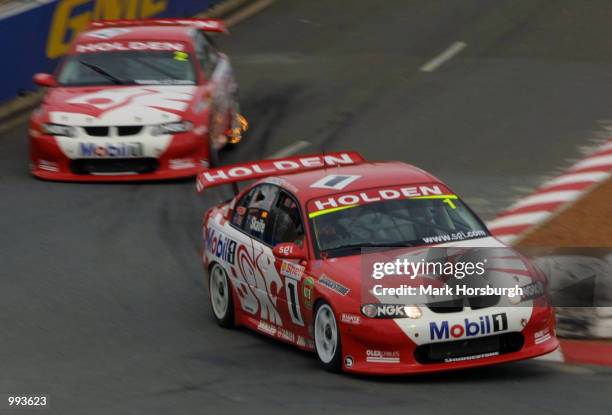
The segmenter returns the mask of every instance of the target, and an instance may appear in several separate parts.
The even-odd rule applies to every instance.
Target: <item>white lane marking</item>
[[[493,229],[503,227],[521,225],[529,224],[533,224],[541,221],[550,216],[551,212],[545,211],[536,211],[538,212],[533,212],[518,214],[512,214],[507,216],[503,216],[488,223],[489,229]]]
[[[264,9],[272,4],[274,0],[260,0],[256,2],[244,7],[224,20],[227,26],[230,27],[258,13]]]
[[[549,187],[568,184],[590,182],[597,182],[602,181],[607,178],[610,174],[606,172],[586,172],[584,173],[566,174],[545,183],[544,187]]]
[[[557,191],[541,193],[536,194],[525,198],[516,203],[512,208],[516,208],[529,206],[537,204],[541,204],[555,202],[563,202],[572,201],[578,198],[582,191],[578,190],[567,190],[565,191]]]
[[[603,166],[612,165],[612,154],[606,155],[588,158],[574,165],[570,170],[577,170],[587,168]]]
[[[424,72],[431,72],[435,70],[447,61],[451,59],[456,55],[462,51],[467,45],[466,43],[458,41],[453,43],[452,45],[437,56],[422,66],[420,70]]]
[[[272,154],[265,158],[280,158],[290,156],[309,146],[311,143],[307,141],[301,140],[283,148]]]

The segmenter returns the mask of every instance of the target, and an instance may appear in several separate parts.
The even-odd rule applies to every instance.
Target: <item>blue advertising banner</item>
[[[68,51],[70,44],[78,32],[86,28],[90,20],[124,18],[132,19],[158,17],[188,17],[205,10],[221,0],[39,0],[32,4],[31,8],[12,14],[0,15],[0,55],[5,63],[0,66],[0,104],[17,96],[20,92],[35,89],[31,76],[38,72],[52,72],[60,59]]]

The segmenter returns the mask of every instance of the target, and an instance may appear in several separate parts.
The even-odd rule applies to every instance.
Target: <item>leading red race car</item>
[[[368,163],[356,152],[342,152],[247,163],[203,171],[197,178],[198,191],[222,184],[258,179],[232,199],[210,209],[203,219],[203,261],[208,277],[209,298],[214,317],[222,327],[244,326],[307,350],[314,350],[323,366],[329,370],[376,374],[402,374],[463,368],[524,359],[546,354],[557,348],[554,313],[546,293],[547,279],[524,258],[490,235],[485,226],[451,189],[435,177],[415,167],[399,162]],[[388,258],[387,264],[411,257],[414,263],[433,263],[431,251],[441,249],[447,263],[456,267],[450,278],[421,274],[407,284],[397,285],[397,278],[385,286],[372,271],[372,259]],[[516,286],[515,294],[459,295],[458,291],[448,296],[432,294],[431,290],[459,284],[467,267],[459,269],[459,258],[475,260],[487,269],[487,285],[495,283],[501,291]],[[398,296],[398,289],[411,285],[429,290],[419,297]],[[377,250],[365,252],[363,247]]]
[[[239,142],[247,121],[239,114],[236,82],[228,57],[216,48],[207,32],[227,32],[222,22],[214,19],[153,19],[149,20],[116,20],[93,22],[88,30],[78,35],[68,55],[55,76],[44,74],[35,75],[34,82],[48,88],[41,105],[32,115],[30,127],[30,168],[33,175],[43,179],[70,181],[147,180],[193,176],[204,167],[215,163],[218,150],[226,144]]]

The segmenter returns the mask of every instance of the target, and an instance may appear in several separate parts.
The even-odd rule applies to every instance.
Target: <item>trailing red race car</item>
[[[247,121],[240,115],[237,97],[237,85],[228,57],[216,48],[207,32],[227,32],[222,22],[214,19],[154,19],[150,20],[114,20],[93,22],[88,30],[78,35],[56,76],[38,73],[33,79],[37,84],[48,88],[41,105],[32,115],[29,132],[30,142],[30,167],[33,175],[43,179],[70,181],[147,180],[194,176],[203,168],[215,164],[218,150],[229,143],[238,143]]]
[[[399,162],[368,163],[356,152],[343,152],[260,161],[206,170],[197,176],[198,191],[214,186],[259,178],[229,201],[209,209],[203,220],[203,263],[207,272],[210,303],[215,318],[222,327],[242,325],[307,350],[314,350],[323,366],[330,370],[377,374],[399,374],[456,369],[524,359],[548,353],[559,347],[555,332],[554,313],[546,293],[547,280],[522,257],[490,235],[484,224],[473,213],[444,183],[418,168]],[[451,278],[439,279],[420,273],[418,278],[406,280],[429,290],[416,301],[395,301],[400,286],[382,288],[381,280],[368,267],[372,258],[389,257],[389,264],[404,258],[424,258],[423,252],[443,248],[448,263],[456,267]],[[487,287],[494,282],[509,294],[465,295],[436,296],[431,290],[459,284],[459,257],[474,259],[484,252],[486,256],[479,264],[487,267]],[[364,247],[378,249],[372,253],[361,251]],[[425,263],[425,258],[413,263]]]

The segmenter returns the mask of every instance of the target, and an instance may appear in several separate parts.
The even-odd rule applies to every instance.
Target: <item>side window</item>
[[[253,188],[238,201],[235,206],[232,217],[231,223],[237,227],[241,229],[243,228],[244,220],[246,216],[247,208],[250,201],[253,196],[257,191],[257,188]]]
[[[260,240],[269,243],[269,238],[266,237],[271,214],[272,207],[275,201],[279,188],[270,184],[263,184],[253,188],[239,203],[236,207],[232,222],[247,233]]]
[[[198,32],[196,36],[195,45],[197,57],[201,67],[205,74],[207,80],[209,80],[211,77],[218,60],[217,52],[215,48],[210,41],[202,32]]]
[[[299,208],[295,200],[286,192],[281,190],[278,198],[274,206],[272,213],[271,229],[269,238],[272,246],[283,242],[293,242],[302,245],[304,238],[304,229]]]

